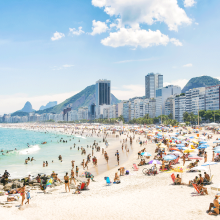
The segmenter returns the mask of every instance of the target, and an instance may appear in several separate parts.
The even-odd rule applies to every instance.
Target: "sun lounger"
[[[113,183],[111,182],[109,177],[105,177],[106,183],[107,185],[111,185]]]
[[[174,173],[170,175],[172,176],[171,177],[174,183],[175,183],[175,177]]]
[[[139,169],[135,163],[134,162],[133,167],[134,171],[138,171]]]
[[[197,185],[196,184],[192,184],[194,188],[197,192],[199,195],[204,195],[204,193],[198,189]]]

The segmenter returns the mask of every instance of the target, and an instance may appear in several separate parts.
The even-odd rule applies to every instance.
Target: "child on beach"
[[[24,203],[27,204],[28,203],[29,205],[30,195],[30,190],[28,190],[28,192],[26,194],[27,201]]]

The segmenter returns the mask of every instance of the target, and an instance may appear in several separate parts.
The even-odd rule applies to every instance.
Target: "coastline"
[[[160,172],[155,176],[145,176],[142,172],[142,168],[150,168],[152,165],[141,166],[137,172],[132,169],[133,163],[138,163],[137,152],[146,146],[146,151],[153,155],[155,150],[155,144],[150,142],[145,146],[140,147],[137,141],[139,137],[143,140],[143,135],[136,135],[132,145],[133,150],[126,162],[119,165],[125,167],[129,170],[130,174],[126,176],[121,176],[121,184],[113,184],[107,187],[104,177],[108,175],[113,182],[114,175],[118,170],[118,166],[112,169],[102,173],[95,177],[95,182],[91,182],[89,186],[89,190],[83,191],[78,195],[70,193],[65,193],[64,185],[57,186],[55,191],[51,191],[52,194],[42,194],[40,190],[32,191],[31,194],[32,198],[30,204],[18,209],[15,207],[10,208],[10,213],[7,209],[0,206],[0,210],[3,215],[3,219],[25,219],[31,216],[33,220],[37,220],[43,218],[52,219],[57,218],[62,220],[75,218],[80,219],[116,219],[132,219],[137,220],[149,218],[152,219],[172,220],[177,219],[190,220],[213,219],[213,216],[209,216],[206,212],[216,193],[216,191],[211,190],[211,186],[207,186],[209,195],[203,196],[196,195],[194,188],[183,185],[173,185],[170,172]],[[213,180],[215,184],[220,181],[219,170],[219,165],[210,167],[214,176]],[[186,183],[200,173],[194,172],[191,173],[185,172],[182,174],[183,182]],[[208,154],[208,161],[212,160],[212,148],[207,148]],[[210,145],[220,135],[213,135],[213,139],[208,141]],[[124,139],[126,135],[121,135],[120,140]],[[182,161],[176,166],[182,166]],[[187,160],[186,165],[190,164]],[[0,197],[1,202],[4,199]],[[201,160],[200,164],[204,163]],[[20,202],[16,202],[18,205]]]

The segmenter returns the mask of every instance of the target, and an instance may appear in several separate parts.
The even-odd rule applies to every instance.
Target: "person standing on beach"
[[[30,195],[30,190],[28,190],[28,192],[26,194],[27,201],[24,203],[27,204],[28,203],[29,205]]]
[[[76,166],[76,177],[78,177],[78,174],[79,170],[78,166]]]
[[[183,167],[185,164],[185,154],[183,154]]]
[[[25,199],[25,182],[22,188],[21,186],[21,188],[17,191],[20,192],[21,198],[22,196],[22,201],[21,205],[23,206],[23,203]]]
[[[76,183],[74,175],[75,175],[73,169],[71,171],[71,178],[70,183],[71,183],[73,179],[74,182],[76,186]]]
[[[64,177],[65,185],[65,189],[67,193],[67,186],[68,188],[70,193],[69,180],[68,172],[66,172],[66,175]]]
[[[76,162],[72,160],[71,163],[72,163],[72,167],[74,170],[74,162]]]
[[[208,162],[207,161],[207,152],[205,152],[204,155],[204,163]]]

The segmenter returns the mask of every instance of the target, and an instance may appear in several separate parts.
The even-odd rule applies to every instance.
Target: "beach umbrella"
[[[215,153],[220,153],[220,149],[215,149]]]
[[[178,151],[175,151],[170,153],[171,155],[180,156],[182,155],[182,153]]]
[[[179,151],[179,149],[174,147],[170,148],[169,150],[173,151],[171,150],[175,151]]]
[[[204,141],[202,141],[198,143],[202,144],[206,144],[208,142]]]
[[[167,155],[162,158],[167,161],[171,160],[175,160],[176,158],[176,156],[172,155]]]
[[[220,143],[220,140],[217,140],[212,143]]]
[[[140,154],[143,156],[153,156],[151,154],[147,152],[144,152]]]
[[[183,151],[185,152],[183,153],[190,153],[194,151],[193,149],[187,149]]]
[[[197,156],[192,156],[194,157],[190,157],[190,159],[201,160],[204,158]]]
[[[148,163],[151,164],[161,164],[161,162],[157,160],[152,160]]]
[[[183,144],[177,144],[175,145],[179,148],[180,147],[185,147],[185,145]]]
[[[208,171],[208,169],[204,166],[198,166],[194,167],[190,170],[196,170],[199,171],[197,170],[202,171]]]
[[[176,147],[180,150],[186,150],[188,148],[186,147]]]
[[[216,162],[207,162],[202,165],[200,166],[209,166],[210,174],[211,177],[211,170],[210,166],[212,165],[216,165],[218,163]]]
[[[195,153],[191,153],[187,156],[190,157],[196,157],[198,155]]]
[[[202,145],[197,148],[198,149],[204,149],[208,147],[207,145]]]

